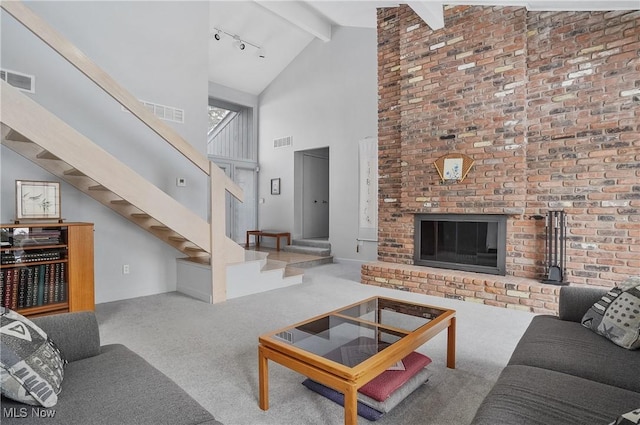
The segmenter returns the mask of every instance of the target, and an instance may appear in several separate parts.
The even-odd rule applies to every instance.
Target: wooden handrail
[[[1,1],[0,7],[12,16],[34,34],[118,102],[164,140],[171,145],[195,165],[208,175],[210,174],[209,160],[184,139],[172,128],[164,123],[142,105],[140,101],[136,98],[62,35],[20,1]],[[235,197],[242,201],[242,190],[220,170],[221,175],[225,188]]]
[[[162,138],[170,144],[204,172],[209,173],[208,159],[187,142],[173,129],[161,121],[141,104],[141,102],[132,95],[62,35],[20,1],[2,1],[0,5],[3,9],[86,76]]]
[[[210,252],[209,223],[141,176],[39,104],[7,83],[0,80],[0,98],[3,106],[0,117],[2,123],[21,134],[27,140],[33,141],[42,148],[50,152],[65,163],[81,171],[89,178],[103,185],[119,197],[135,204],[137,208],[152,215],[155,219],[172,229],[206,251]],[[220,188],[223,192],[222,203],[224,209],[224,189]]]

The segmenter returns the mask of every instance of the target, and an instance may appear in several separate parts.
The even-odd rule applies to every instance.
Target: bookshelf
[[[1,232],[0,301],[1,305],[17,311],[24,316],[33,316],[85,310],[94,310],[94,264],[93,223],[22,223],[20,224],[0,224]]]

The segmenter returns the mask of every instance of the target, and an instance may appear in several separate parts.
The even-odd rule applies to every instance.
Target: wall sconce
[[[266,56],[264,48],[260,46],[242,39],[239,35],[230,33],[218,28],[214,28],[213,38],[218,41],[222,40],[225,34],[230,37],[234,40],[233,43],[236,48],[242,51],[244,51],[248,45],[256,49],[257,51],[257,56],[262,59],[266,58]]]

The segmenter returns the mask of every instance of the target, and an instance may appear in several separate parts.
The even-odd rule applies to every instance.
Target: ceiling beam
[[[294,25],[325,42],[331,41],[331,23],[324,19],[308,7],[299,2],[289,1],[279,1],[255,0],[256,3],[284,19]]]
[[[444,20],[443,3],[435,1],[410,1],[406,4],[433,30],[437,30],[444,27]]]

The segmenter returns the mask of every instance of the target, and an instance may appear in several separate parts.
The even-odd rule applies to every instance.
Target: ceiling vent
[[[21,73],[4,69],[0,69],[0,79],[15,87],[20,90],[31,93],[35,93],[35,78],[34,76]]]
[[[292,136],[286,136],[288,137],[277,138],[279,139],[274,139],[273,144],[274,149],[288,147],[292,146]]]
[[[142,100],[139,101],[152,113],[158,118],[163,120],[170,121],[178,123],[184,123],[184,117],[185,113],[184,110],[168,106],[158,104]],[[122,111],[129,112],[126,108],[122,107]]]

